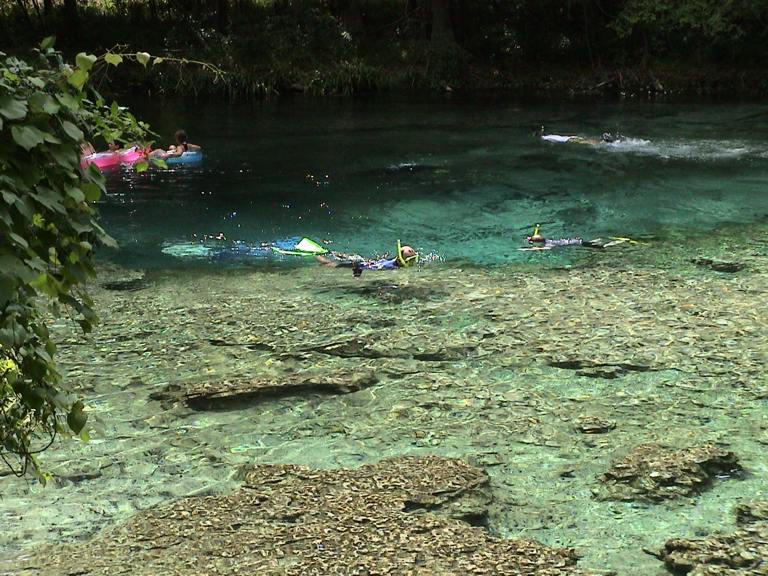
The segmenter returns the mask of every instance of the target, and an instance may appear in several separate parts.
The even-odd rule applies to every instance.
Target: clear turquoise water
[[[368,100],[297,101],[228,106],[185,104],[135,110],[168,139],[179,126],[206,150],[203,166],[142,174],[125,173],[110,176],[110,194],[101,207],[105,225],[120,241],[121,252],[111,255],[124,264],[147,266],[198,266],[206,260],[174,258],[161,251],[169,245],[199,242],[206,235],[224,235],[228,242],[260,243],[300,234],[331,241],[336,249],[371,255],[391,250],[398,237],[446,260],[491,265],[532,260],[541,265],[559,265],[583,257],[587,250],[563,250],[544,255],[517,251],[533,222],[544,222],[548,236],[664,236],[700,232],[728,222],[752,222],[768,215],[768,195],[763,184],[768,173],[768,128],[762,107],[748,105],[610,104],[516,104],[501,100],[465,100],[453,98],[414,102],[380,98]],[[618,146],[587,146],[545,143],[535,136],[542,124],[547,132],[598,137],[603,131],[619,131],[631,139]],[[263,265],[250,259],[237,265]]]
[[[462,458],[489,471],[494,502],[489,521],[494,535],[576,547],[584,568],[647,575],[660,574],[663,566],[644,550],[658,550],[668,539],[700,537],[733,529],[733,506],[768,495],[768,421],[765,372],[768,214],[768,134],[760,107],[728,105],[529,105],[451,100],[411,103],[379,99],[367,101],[285,102],[252,107],[185,106],[136,111],[166,135],[183,125],[207,155],[202,167],[109,176],[109,194],[101,206],[105,226],[122,244],[110,257],[142,271],[104,266],[92,289],[101,323],[89,342],[63,317],[53,325],[62,374],[88,407],[90,443],[60,442],[40,458],[56,479],[49,487],[5,477],[0,522],[15,528],[0,533],[0,551],[47,554],[53,544],[84,538],[144,510],[185,496],[226,493],[238,487],[237,470],[243,465],[285,463],[316,467],[354,466],[404,454],[433,454]],[[639,444],[650,442],[677,449],[712,441],[735,451],[747,472],[742,480],[717,481],[702,495],[659,504],[596,501],[592,495],[612,463]],[[333,241],[334,248],[371,254],[390,249],[398,237],[445,259],[421,270],[365,275],[361,278],[294,259],[283,264],[300,267],[264,273],[273,260],[231,261],[174,258],[162,250],[222,234],[231,242],[259,243],[301,234]],[[342,375],[373,371],[380,381],[371,388],[343,396],[310,394],[257,400],[231,410],[196,412],[179,403],[163,405],[154,394],[207,382]],[[549,235],[628,235],[646,238],[646,244],[595,253],[577,247],[544,253],[518,252],[526,232],[539,220]],[[632,137],[625,145],[589,147],[543,143],[534,135],[543,123],[548,132],[596,137],[606,129]],[[417,351],[422,357],[307,353],[312,346],[348,340],[372,344],[374,351]],[[640,365],[650,370],[605,377],[559,366],[564,359],[605,366]],[[581,416],[599,416],[616,422],[615,431],[589,437],[573,428]],[[738,263],[739,272],[712,271],[710,260]],[[586,265],[547,270],[583,260]],[[249,269],[221,271],[232,264]]]

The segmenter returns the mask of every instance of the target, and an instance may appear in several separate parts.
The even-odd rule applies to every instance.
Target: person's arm
[[[169,149],[164,157],[165,158],[179,157],[183,154],[184,150],[183,147],[179,146],[172,146],[172,149]]]
[[[187,146],[188,151],[197,151],[201,150],[201,147],[199,145],[193,144],[188,143]]]

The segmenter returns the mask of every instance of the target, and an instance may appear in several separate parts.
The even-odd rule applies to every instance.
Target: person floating
[[[408,268],[418,263],[419,256],[415,249],[408,245],[402,245],[399,239],[397,245],[397,252],[395,257],[387,256],[377,259],[365,259],[357,255],[349,255],[337,252],[329,252],[326,254],[320,254],[316,256],[316,260],[325,266],[334,267],[343,267],[352,268],[354,277],[361,277],[363,270],[395,270],[401,268]]]
[[[627,237],[609,237],[608,239],[598,238],[590,240],[585,240],[581,237],[549,238],[544,237],[541,233],[541,224],[536,224],[531,235],[527,236],[526,240],[531,246],[517,249],[523,251],[529,251],[550,250],[557,247],[578,246],[601,249],[627,242],[634,244],[640,243]]]
[[[601,144],[616,144],[622,142],[625,138],[618,133],[614,134],[607,132],[603,133],[600,139],[589,138],[576,135],[544,134],[544,127],[542,126],[539,133],[540,138],[546,141],[556,143],[565,143],[582,144],[594,146]]]
[[[185,131],[180,129],[175,132],[175,139],[176,143],[171,145],[167,150],[159,149],[153,150],[149,155],[150,158],[157,158],[161,159],[176,158],[181,156],[186,152],[193,152],[202,150],[200,146],[189,142],[187,134]]]

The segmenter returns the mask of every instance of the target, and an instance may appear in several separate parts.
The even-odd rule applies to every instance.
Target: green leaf
[[[63,92],[56,95],[57,100],[64,106],[70,110],[75,111],[79,110],[80,106],[80,100],[71,94],[67,92]]]
[[[84,136],[83,132],[74,124],[67,120],[62,121],[62,128],[67,135],[73,140],[77,142],[81,142],[83,140]]]
[[[72,407],[67,416],[67,423],[74,434],[80,434],[87,422],[87,415],[84,411],[84,406],[81,401],[77,401]]]
[[[136,58],[139,63],[146,67],[146,66],[149,61],[151,57],[149,53],[143,52],[139,52],[136,54]]]
[[[108,53],[104,55],[104,60],[109,64],[114,66],[118,66],[123,60],[122,56],[118,54]]]
[[[34,272],[19,258],[9,255],[0,255],[0,270],[2,270],[4,274],[9,274],[15,276],[25,283],[29,282],[35,278]]]
[[[135,168],[138,173],[146,172],[149,166],[149,165],[147,161],[141,161],[135,165]]]
[[[71,74],[67,80],[69,84],[76,88],[78,90],[82,90],[83,87],[88,78],[88,73],[83,70],[78,68]]]
[[[14,125],[11,128],[13,139],[18,145],[28,151],[45,141],[47,133],[44,132],[33,126],[18,126]]]
[[[78,162],[78,158],[77,154],[73,149],[71,145],[64,145],[62,146],[49,147],[49,150],[55,161],[62,167],[68,169],[72,169],[76,167]]]
[[[29,247],[27,240],[15,233],[11,232],[9,234],[10,239],[14,241],[14,243],[26,249]]]
[[[27,105],[25,101],[16,99],[7,94],[0,96],[0,114],[9,120],[19,120],[24,118],[27,113]]]
[[[153,65],[156,65],[162,63],[164,60],[164,58],[160,57],[156,57],[153,62]]]
[[[67,190],[67,195],[71,198],[77,203],[83,202],[85,199],[85,195],[83,191],[76,187],[69,187]]]
[[[40,50],[44,52],[48,50],[50,48],[52,48],[55,43],[56,39],[56,37],[52,35],[45,38],[43,40],[40,45]]]
[[[4,307],[13,297],[16,291],[16,283],[10,275],[4,274],[0,274],[0,307]]]
[[[85,195],[85,200],[89,202],[95,202],[99,200],[101,196],[101,190],[99,186],[94,183],[90,182],[82,184],[82,189]]]
[[[60,105],[56,102],[52,96],[43,92],[37,92],[29,97],[29,104],[34,111],[42,111],[48,114],[57,114],[60,109]]]
[[[75,60],[77,68],[86,72],[89,71],[97,60],[97,57],[94,55],[82,52],[77,54]]]

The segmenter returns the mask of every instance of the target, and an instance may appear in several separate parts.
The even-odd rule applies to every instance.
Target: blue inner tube
[[[203,159],[203,155],[202,151],[198,150],[192,151],[186,151],[181,155],[176,157],[172,157],[165,159],[166,164],[170,165],[187,164],[196,164],[201,163]]]

